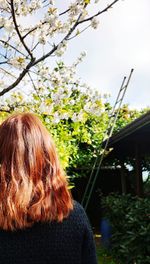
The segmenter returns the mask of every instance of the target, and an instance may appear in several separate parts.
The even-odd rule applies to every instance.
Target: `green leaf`
[[[84,0],[85,5],[86,4],[89,4],[90,2],[90,0]]]

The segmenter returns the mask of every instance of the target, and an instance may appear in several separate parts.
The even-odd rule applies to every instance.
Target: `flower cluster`
[[[83,53],[71,67],[59,67],[59,71],[50,71],[46,60],[48,57],[53,60],[53,58],[61,57],[67,50],[68,46],[68,41],[84,31],[89,26],[95,29],[98,27],[99,21],[88,6],[98,3],[98,0],[93,1],[79,0],[75,0],[69,1],[68,5],[63,10],[64,5],[57,3],[53,0],[21,0],[23,1],[17,0],[10,1],[4,0],[0,0],[0,47],[1,51],[0,64],[4,71],[0,71],[0,79],[6,79],[9,81],[8,86],[15,83],[20,90],[22,79],[22,77],[27,84],[29,80],[34,87],[32,79],[35,81],[36,85],[39,85],[38,90],[45,92],[49,82],[51,87],[58,88],[68,85],[73,86],[73,76],[75,72],[75,68],[82,60],[86,53]],[[80,81],[76,79],[76,86],[80,85]],[[84,28],[81,26],[85,21],[86,27]],[[27,70],[24,76],[25,67]],[[57,97],[56,104],[59,102]]]
[[[74,122],[85,122],[90,115],[100,117],[104,110],[104,101],[101,95],[97,90],[91,89],[87,84],[83,83],[78,79],[76,79],[76,67],[82,60],[85,55],[84,51],[72,66],[67,66],[62,62],[58,62],[57,65],[51,73],[49,68],[42,65],[40,70],[39,68],[38,75],[40,76],[44,74],[44,83],[39,86],[45,86],[44,90],[38,89],[38,94],[40,97],[39,106],[40,112],[50,115],[54,124],[58,124],[62,120],[66,120],[70,119]]]
[[[95,17],[91,20],[91,27],[95,29],[97,29],[97,28],[99,24],[99,20]]]
[[[8,61],[9,63],[10,64],[16,68],[20,69],[21,68],[25,68],[26,64],[25,58],[23,57],[15,57],[13,58]]]

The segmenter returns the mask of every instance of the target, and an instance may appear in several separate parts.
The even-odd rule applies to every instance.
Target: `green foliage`
[[[73,84],[73,88],[70,89],[67,84],[61,88],[56,86],[45,89],[40,88],[37,93],[32,93],[29,99],[25,98],[19,93],[14,93],[5,101],[6,105],[4,109],[9,110],[10,114],[16,112],[32,111],[38,114],[44,124],[52,135],[56,144],[63,168],[67,170],[67,173],[71,176],[71,180],[75,177],[81,177],[86,176],[90,172],[96,157],[99,155],[101,148],[101,144],[104,138],[108,123],[111,110],[111,105],[103,100],[101,98],[96,92],[92,93],[83,92],[75,81]],[[141,113],[136,111],[130,110],[127,106],[123,106],[120,112],[116,126],[116,130],[117,130],[132,120]],[[0,122],[8,116],[8,113],[4,111],[0,113]],[[56,73],[65,66],[62,64],[58,64],[58,68],[55,69]],[[126,119],[126,110],[130,118]],[[54,101],[53,97],[60,98]],[[13,101],[13,106],[9,103]]]
[[[9,115],[5,112],[1,112],[0,115],[0,123],[1,125],[2,121]]]
[[[150,263],[150,219],[150,199],[146,198],[133,197],[130,195],[110,195],[110,196],[103,198],[103,205],[105,209],[105,215],[109,220],[111,224],[112,228],[112,235],[111,242],[112,247],[111,251],[113,256],[124,264],[146,264]]]
[[[120,264],[118,263],[114,260],[113,259],[111,255],[110,257],[110,254],[103,248],[99,246],[97,246],[96,249],[97,254],[98,264]]]
[[[124,127],[131,122],[137,118],[141,115],[147,112],[148,110],[149,109],[145,109],[138,111],[140,110],[134,109],[130,109],[128,105],[126,104],[122,106],[119,113],[117,121],[115,127],[115,132],[119,131],[120,129]]]
[[[80,170],[80,175],[76,172],[77,168],[81,168],[85,167],[90,170],[93,163],[93,161],[98,154],[103,137],[105,131],[108,118],[106,113],[104,113],[98,117],[92,114],[88,114],[85,119],[85,120],[73,122],[71,119],[65,120],[62,119],[58,124],[53,124],[51,116],[43,114],[40,116],[43,122],[52,135],[56,144],[58,151],[63,167],[67,169],[68,172],[72,177],[83,176]]]
[[[15,112],[30,111],[37,113],[48,130],[51,133],[56,144],[63,168],[67,169],[67,172],[73,177],[79,176],[83,176],[83,173],[78,174],[76,171],[77,168],[81,168],[85,167],[90,170],[92,165],[95,158],[98,154],[100,150],[100,146],[103,139],[103,136],[107,126],[108,120],[108,113],[103,111],[101,113],[101,106],[103,106],[100,100],[96,102],[99,109],[99,114],[92,112],[88,112],[84,110],[85,103],[84,100],[91,100],[90,96],[84,95],[78,90],[74,89],[73,93],[67,98],[63,98],[63,103],[62,100],[59,104],[55,104],[51,113],[44,111],[40,111],[40,97],[33,95],[32,103],[27,102],[24,107],[16,107],[14,111],[10,111],[10,114]],[[44,102],[46,101],[48,107],[52,105],[50,92],[46,97]],[[4,120],[8,113],[1,112],[0,115],[1,121]],[[58,113],[59,117],[58,123],[55,117],[56,113]],[[70,100],[74,100],[74,105],[70,104]],[[75,120],[72,118],[75,116]],[[67,118],[64,116],[67,115]]]

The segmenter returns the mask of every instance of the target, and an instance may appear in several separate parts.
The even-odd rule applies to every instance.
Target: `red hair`
[[[38,118],[34,115],[30,113],[24,113],[22,114],[16,114],[11,116],[0,125],[0,228],[8,230],[21,229],[30,226],[35,222],[41,221],[41,222],[57,220],[58,221],[62,221],[69,213],[73,206],[72,203],[72,199],[68,187],[67,181],[64,173],[60,166],[60,163],[56,151],[55,146],[49,133]]]

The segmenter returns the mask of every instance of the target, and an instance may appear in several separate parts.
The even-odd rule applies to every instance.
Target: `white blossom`
[[[0,91],[3,90],[3,89],[5,85],[4,80],[0,80]]]
[[[75,100],[73,99],[69,101],[70,106],[71,105],[74,105],[75,104]]]
[[[43,66],[39,68],[38,73],[38,75],[39,73],[41,77],[45,79],[49,79],[50,77],[49,67],[45,66]]]
[[[50,81],[53,86],[57,86],[62,84],[62,80],[61,76],[59,72],[53,71],[50,76]]]
[[[95,29],[97,29],[97,28],[99,24],[99,20],[95,17],[91,20],[91,27]]]
[[[54,0],[50,0],[49,2],[51,5],[55,5],[55,1]]]
[[[78,122],[78,116],[75,112],[72,116],[72,121],[74,122]]]
[[[71,3],[69,7],[69,15],[72,16],[77,16],[80,12],[81,14],[81,8],[82,6],[81,5],[76,3],[76,2],[72,3]]]
[[[56,101],[60,99],[60,95],[57,93],[51,93],[51,97],[53,101]]]
[[[82,14],[80,18],[80,21],[84,20],[88,15],[88,11],[85,9],[83,9]]]
[[[64,93],[64,89],[61,87],[59,88],[58,89],[58,94],[62,95]]]
[[[63,34],[68,32],[70,28],[70,24],[65,22],[60,24],[62,25],[60,26],[59,24],[59,28],[57,25],[58,29],[59,34],[60,33],[64,33]]]
[[[91,111],[90,110],[90,103],[88,103],[84,105],[84,110],[87,112]]]
[[[41,44],[45,45],[47,41],[48,38],[47,37],[45,34],[46,33],[41,33],[38,39],[38,42]]]
[[[71,77],[70,73],[68,72],[67,72],[62,76],[63,80],[64,83],[68,83],[70,81]]]
[[[40,0],[32,0],[30,6],[29,5],[30,10],[34,10],[38,9],[42,7],[42,1]]]
[[[63,55],[66,50],[67,46],[67,41],[65,41],[61,42],[58,46],[56,52],[55,50],[55,55],[59,57]]]
[[[40,106],[40,111],[43,113],[51,114],[53,110],[54,105],[52,104],[48,105],[44,102],[42,102]]]
[[[9,60],[10,65],[11,64],[16,68],[20,69],[21,68],[25,68],[26,64],[25,58],[23,57],[16,57]]]
[[[8,5],[9,5],[7,0],[0,0],[0,7],[6,9],[7,9]]]
[[[58,124],[60,122],[61,118],[58,112],[55,112],[53,116],[53,122],[54,124]]]
[[[86,51],[82,51],[81,54],[80,54],[83,59],[86,55]]]
[[[69,116],[70,115],[66,112],[62,114],[61,114],[60,118],[61,116],[61,120],[62,119],[68,120]]]
[[[4,17],[0,17],[0,25],[4,27],[8,32],[11,32],[13,29],[13,24],[11,20],[11,19]]]
[[[27,16],[29,12],[29,9],[27,4],[23,3],[19,6],[18,5],[17,15]]]
[[[78,115],[78,121],[83,121],[83,112],[82,109]]]

